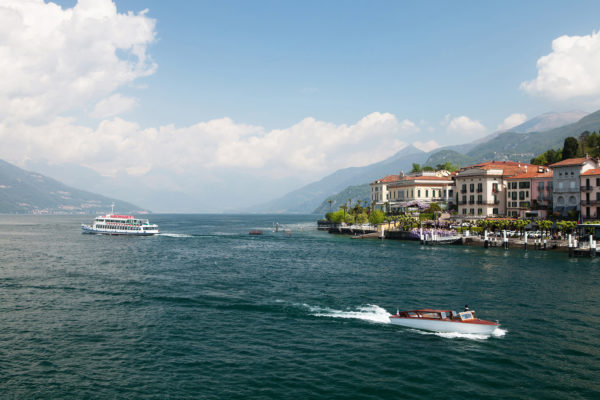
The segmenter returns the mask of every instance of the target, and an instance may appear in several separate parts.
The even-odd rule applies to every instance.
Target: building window
[[[474,195],[470,195],[469,199],[469,203],[472,204],[474,204]]]
[[[540,191],[540,192],[544,190],[544,181],[540,181],[539,183],[538,181],[538,191]]]
[[[474,208],[471,208],[470,210],[470,214],[473,215],[474,215]]]
[[[517,182],[512,182],[512,189],[517,189]]]
[[[477,186],[477,192],[481,193],[483,191],[482,187],[482,183],[478,183]]]
[[[482,215],[482,209],[480,208],[477,209],[478,215]]]
[[[478,195],[477,200],[477,204],[483,204],[482,195]]]
[[[498,191],[498,183],[493,183],[492,185],[492,189],[493,193],[497,193]]]
[[[517,192],[512,192],[512,196],[511,198],[512,200],[516,200],[517,198]]]
[[[420,199],[421,195],[421,190],[418,190],[417,193],[417,195]]]
[[[425,190],[425,197],[428,198],[429,197],[428,194],[428,190]]]
[[[596,186],[600,186],[600,178],[596,178]]]
[[[470,192],[474,192],[475,191],[474,188],[475,187],[473,183],[471,184],[470,185]]]
[[[463,195],[462,198],[462,203],[465,204],[466,204],[467,201],[466,196],[467,195]]]
[[[467,209],[465,208],[464,207],[462,211],[463,215],[466,215],[467,213]]]
[[[492,211],[494,215],[498,215],[499,214],[498,209],[499,208],[493,208],[493,211]]]
[[[530,182],[526,181],[522,182],[519,182],[519,188],[522,189],[529,189],[530,187]]]
[[[575,187],[575,182],[573,181],[571,181],[569,185],[570,187],[570,189],[574,189]]]

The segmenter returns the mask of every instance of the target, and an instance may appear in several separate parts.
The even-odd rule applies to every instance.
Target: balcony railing
[[[584,205],[596,205],[600,204],[600,200],[598,199],[593,200],[589,199],[591,200],[582,200],[581,204]]]
[[[582,191],[589,191],[593,190],[594,187],[590,185],[582,185],[581,188]]]
[[[500,203],[499,200],[497,200],[495,201],[471,201],[466,202],[464,201],[460,201],[456,204],[461,205],[471,205],[475,204],[480,205],[497,205]]]

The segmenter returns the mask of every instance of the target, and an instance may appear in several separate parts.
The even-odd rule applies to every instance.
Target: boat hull
[[[117,230],[99,229],[92,227],[88,225],[81,225],[82,233],[89,234],[117,235],[128,236],[150,236],[160,233],[157,231],[137,231]]]
[[[500,325],[492,322],[479,320],[475,322],[449,321],[436,320],[421,318],[405,318],[393,316],[390,316],[390,323],[416,329],[432,331],[436,332],[453,333],[482,334],[491,334]]]

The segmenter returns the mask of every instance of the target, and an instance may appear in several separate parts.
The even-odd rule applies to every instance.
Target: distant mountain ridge
[[[115,202],[115,211],[122,213],[144,213],[149,211],[132,204],[100,195],[73,188],[53,179],[38,173],[27,171],[0,159],[0,213],[21,214],[33,213],[64,214],[100,214],[111,210],[111,203]]]
[[[352,167],[339,170],[317,181],[304,186],[277,199],[248,209],[245,211],[254,212],[297,213],[310,213],[314,210],[327,198],[334,195],[347,187],[367,183],[386,175],[403,171],[408,172],[412,167],[412,163],[424,163],[428,154],[412,146],[407,146],[392,156],[382,161],[362,167]]]

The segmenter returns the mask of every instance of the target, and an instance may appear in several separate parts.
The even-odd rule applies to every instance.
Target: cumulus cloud
[[[553,99],[560,100],[583,96],[596,96],[600,94],[600,75],[597,68],[600,64],[600,32],[595,32],[590,35],[580,36],[569,36],[565,35],[553,40],[551,53],[538,59],[537,64],[537,77],[530,81],[521,82],[520,88],[529,94],[545,96]]]
[[[497,130],[500,131],[505,131],[515,127],[525,122],[527,119],[526,115],[521,113],[513,113],[504,119],[502,123],[498,125]]]
[[[455,135],[455,137],[463,140],[476,138],[481,136],[487,132],[487,128],[478,120],[473,120],[466,116],[461,116],[453,118],[449,115],[446,115],[442,124],[446,125],[446,129],[448,133]]]
[[[0,118],[16,120],[49,119],[60,113],[94,103],[114,92],[118,87],[153,73],[157,67],[147,55],[147,48],[155,39],[155,21],[145,16],[146,12],[121,14],[111,0],[80,0],[73,8],[64,9],[53,3],[46,3],[42,0],[0,0]]]
[[[42,160],[54,163],[72,162],[84,165],[104,174],[114,174],[125,171],[129,174],[142,174],[152,169],[163,169],[178,173],[207,170],[217,171],[223,168],[240,168],[257,170],[266,176],[296,176],[301,173],[315,176],[338,168],[369,164],[391,155],[406,146],[405,138],[417,131],[416,125],[409,120],[399,121],[393,114],[373,112],[351,125],[330,123],[307,118],[287,128],[266,131],[263,127],[237,123],[226,117],[179,128],[172,125],[142,129],[138,124],[116,117],[110,120],[104,120],[94,129],[77,125],[72,118],[56,118],[50,123],[43,125],[4,121],[0,125],[0,140],[3,144],[0,157],[21,164],[30,159]]]
[[[115,116],[130,110],[136,106],[138,102],[136,98],[122,96],[121,94],[117,93],[107,98],[103,99],[96,104],[93,110],[89,115],[95,118],[107,118]]]

